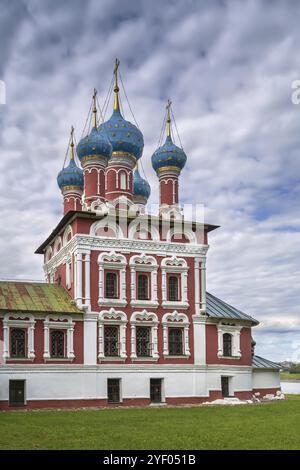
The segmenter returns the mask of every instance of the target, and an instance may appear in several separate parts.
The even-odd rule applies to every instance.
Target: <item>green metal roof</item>
[[[275,369],[277,370],[281,369],[281,365],[273,362],[269,360],[263,358],[259,356],[254,355],[252,358],[252,367],[255,369]]]
[[[13,312],[18,311],[27,312],[50,313],[80,314],[84,313],[77,308],[63,287],[53,284],[11,281],[0,281],[0,311],[6,311]]]
[[[251,321],[253,325],[257,325],[259,322],[252,317],[246,314],[211,294],[207,292],[206,294],[207,306],[207,313],[209,317],[223,319],[221,318],[236,320],[244,320]]]

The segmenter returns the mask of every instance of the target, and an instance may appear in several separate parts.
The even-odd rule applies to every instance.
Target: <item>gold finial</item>
[[[70,141],[70,150],[71,148],[70,155],[70,160],[73,161],[74,159],[74,141],[73,137],[74,133],[74,127],[72,126],[71,125]]]
[[[115,62],[114,73],[115,78],[114,93],[115,93],[114,100],[114,110],[120,110],[119,95],[118,76],[118,70],[120,63],[120,61],[116,58]]]
[[[96,103],[97,91],[94,87],[93,100],[93,128],[97,128],[97,108]]]
[[[166,106],[167,112],[167,137],[172,137],[171,134],[171,117],[170,110],[172,102],[171,102],[169,98]]]

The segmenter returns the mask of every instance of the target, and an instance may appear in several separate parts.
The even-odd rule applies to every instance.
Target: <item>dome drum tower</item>
[[[64,206],[64,214],[72,210],[78,211],[82,211],[82,197],[84,184],[84,180],[82,171],[76,164],[74,156],[74,143],[73,138],[74,128],[72,127],[71,131],[70,154],[70,162],[67,167],[62,169],[58,175],[57,180],[58,185],[61,190],[63,196]]]

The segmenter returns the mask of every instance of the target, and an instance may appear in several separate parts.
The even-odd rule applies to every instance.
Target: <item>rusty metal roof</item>
[[[19,312],[55,313],[74,314],[82,314],[83,312],[77,308],[63,287],[53,284],[11,281],[0,281],[0,311]]]

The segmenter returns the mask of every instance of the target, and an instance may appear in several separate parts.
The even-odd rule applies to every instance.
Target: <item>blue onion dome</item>
[[[179,147],[174,144],[170,135],[167,135],[165,143],[156,150],[153,154],[151,159],[152,161],[152,165],[155,171],[158,172],[163,168],[168,167],[173,167],[181,171],[186,163],[187,157],[184,151]]]
[[[151,191],[151,189],[149,184],[146,180],[142,178],[139,172],[138,168],[136,168],[133,175],[133,192],[134,196],[141,196],[147,199],[149,198]]]
[[[100,125],[99,131],[105,131],[108,138],[111,143],[113,151],[114,152],[128,153],[133,155],[138,160],[141,156],[143,151],[144,143],[143,136],[141,132],[135,125],[124,119],[119,109],[114,109],[112,116],[109,120]]]
[[[61,190],[66,187],[71,187],[81,189],[83,190],[84,185],[84,181],[83,172],[76,164],[74,158],[71,158],[70,162],[68,166],[62,169],[58,175],[57,180],[58,185]]]
[[[93,156],[100,156],[104,157],[108,160],[110,159],[112,151],[112,146],[106,134],[103,130],[99,130],[95,127],[93,127],[89,135],[82,138],[79,142],[77,146],[77,154],[80,161],[86,157]]]

